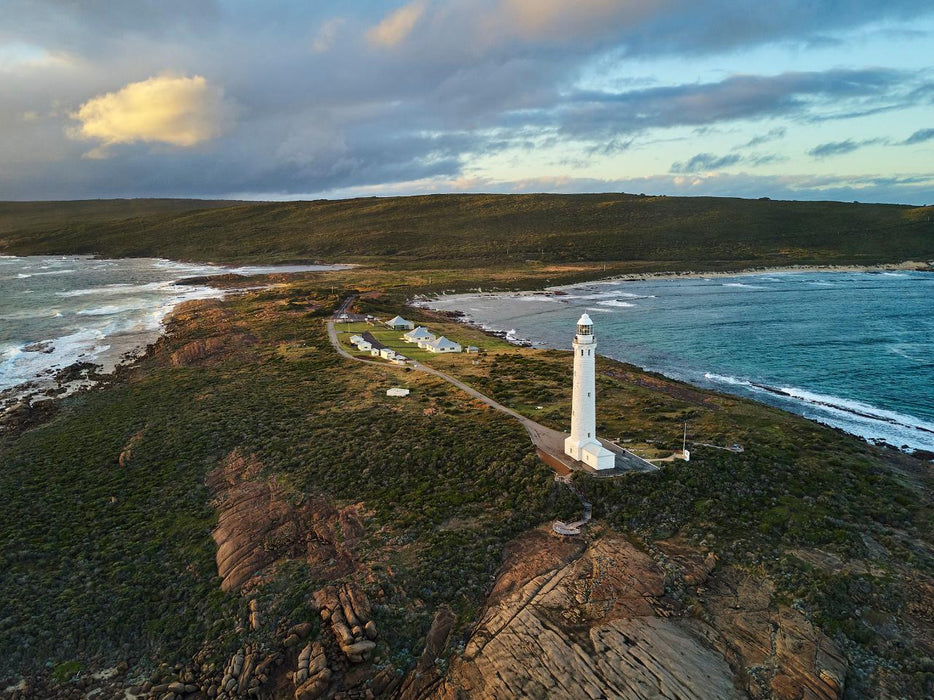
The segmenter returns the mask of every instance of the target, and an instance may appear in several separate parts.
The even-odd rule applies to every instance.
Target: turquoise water
[[[0,256],[0,399],[12,400],[26,389],[43,389],[53,384],[54,373],[77,361],[101,365],[105,372],[158,337],[164,316],[181,301],[222,296],[221,290],[202,285],[178,285],[173,281],[187,276],[229,273],[250,274],[334,269],[341,266],[287,266],[224,268],[214,265],[195,265],[157,259],[129,259],[111,260],[77,256],[41,256],[19,257]]]
[[[934,274],[921,272],[835,273],[772,273],[708,279],[649,279],[642,281],[611,281],[557,288],[543,294],[469,295],[443,297],[430,303],[433,308],[463,311],[475,322],[492,329],[512,331],[510,336],[550,347],[569,348],[576,319],[586,310],[594,320],[599,353],[702,386],[754,398],[864,437],[914,449],[934,450]]]

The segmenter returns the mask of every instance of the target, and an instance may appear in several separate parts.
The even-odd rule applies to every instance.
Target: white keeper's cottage
[[[444,335],[432,341],[418,345],[433,353],[458,353],[462,351],[462,347],[459,343],[449,340]]]
[[[413,322],[405,319],[400,316],[396,316],[385,324],[395,330],[413,330],[415,326]]]
[[[404,334],[403,335],[403,339],[407,342],[411,343],[428,342],[435,340],[436,336],[424,327],[420,326]]]

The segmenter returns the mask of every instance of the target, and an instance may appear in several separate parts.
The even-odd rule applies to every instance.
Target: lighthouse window
[[[581,356],[585,355],[584,354],[584,350],[582,348],[581,350]]]

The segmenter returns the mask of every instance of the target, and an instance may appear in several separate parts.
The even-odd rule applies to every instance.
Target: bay
[[[455,295],[423,302],[439,310],[461,310],[474,323],[541,346],[569,349],[576,319],[585,311],[593,317],[599,353],[700,386],[753,398],[861,436],[907,449],[934,450],[934,274],[922,272],[777,272],[709,278],[649,278],[642,280],[612,280],[549,289],[542,293]]]

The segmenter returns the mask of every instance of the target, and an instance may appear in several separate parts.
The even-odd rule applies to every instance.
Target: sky
[[[934,1],[921,0],[414,0],[407,2],[178,0],[0,0],[0,201],[132,197],[195,197],[281,200],[450,192],[616,192],[934,204]]]

